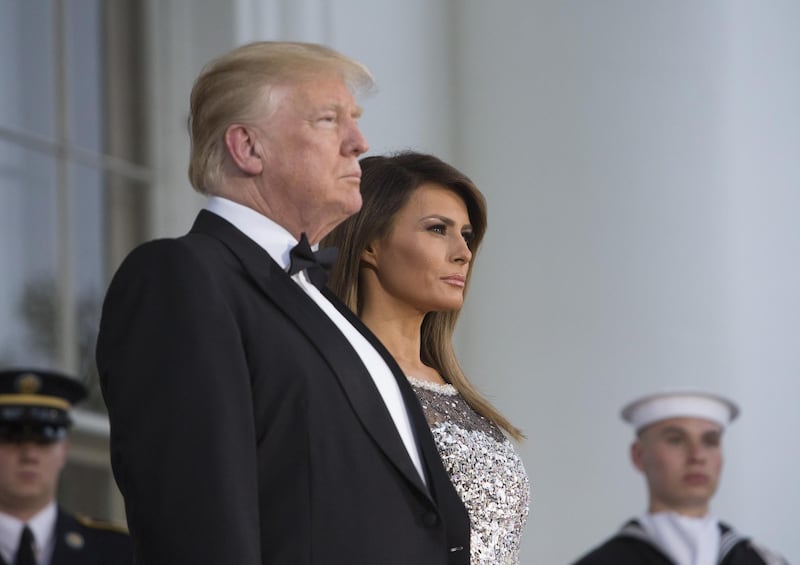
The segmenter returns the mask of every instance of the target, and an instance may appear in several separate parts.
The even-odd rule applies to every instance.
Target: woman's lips
[[[449,275],[451,276],[442,277],[443,281],[449,284],[463,288],[465,285],[465,278],[460,275]]]

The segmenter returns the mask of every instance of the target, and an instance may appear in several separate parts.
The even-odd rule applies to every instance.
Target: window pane
[[[70,209],[72,232],[71,249],[72,283],[76,330],[75,343],[80,378],[85,380],[90,388],[90,396],[83,405],[86,409],[104,412],[105,408],[99,389],[94,356],[94,351],[102,304],[109,276],[116,265],[108,265],[109,258],[126,254],[129,249],[144,238],[143,213],[146,186],[140,182],[127,179],[119,175],[72,164]]]
[[[146,3],[136,0],[103,3],[105,31],[103,35],[105,112],[105,152],[139,165],[147,165],[146,116],[146,104],[148,97],[145,63],[144,35]]]
[[[68,141],[81,147],[98,153],[103,151],[102,130],[102,123],[105,106],[102,94],[103,77],[102,72],[103,47],[101,37],[100,5],[99,0],[66,1],[65,17],[67,93],[66,98],[68,105]]]
[[[0,126],[24,131],[53,139],[55,129],[55,98],[56,94],[54,64],[55,49],[54,38],[54,13],[52,1],[37,0],[33,1],[0,1],[0,67],[3,71],[2,86],[0,90]]]
[[[72,285],[76,327],[74,339],[79,376],[90,388],[90,395],[82,407],[92,410],[105,410],[97,385],[94,351],[101,306],[106,284],[104,259],[106,255],[105,246],[107,238],[105,233],[103,172],[82,166],[72,166],[70,206],[72,233],[70,263],[71,261]]]
[[[54,159],[19,148],[9,143],[0,141],[0,205],[0,224],[3,236],[0,240],[0,263],[3,267],[3,275],[0,279],[0,364],[32,364],[46,367],[54,365],[56,356],[57,259],[58,221],[56,191],[56,168]]]

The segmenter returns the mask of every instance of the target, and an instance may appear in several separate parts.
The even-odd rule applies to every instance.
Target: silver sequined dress
[[[518,564],[521,533],[528,516],[530,486],[522,461],[510,442],[497,426],[475,412],[450,384],[441,385],[408,377],[421,403],[445,467],[470,516],[471,526],[471,565]]]

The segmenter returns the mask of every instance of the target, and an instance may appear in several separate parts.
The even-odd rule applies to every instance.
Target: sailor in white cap
[[[785,560],[736,532],[710,513],[710,502],[716,491],[722,470],[722,436],[725,429],[740,413],[737,405],[723,397],[705,392],[689,391],[675,391],[648,395],[630,402],[622,410],[621,417],[635,428],[636,438],[631,447],[631,458],[634,465],[645,476],[649,494],[649,507],[647,512],[625,524],[613,537],[577,561],[574,565],[627,565],[631,564],[666,565],[761,565],[786,564]]]

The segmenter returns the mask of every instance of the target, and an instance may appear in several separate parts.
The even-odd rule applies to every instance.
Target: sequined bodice
[[[495,425],[475,412],[451,385],[439,385],[408,377],[421,403],[445,467],[470,516],[471,526],[471,565],[514,565],[519,563],[519,549],[521,533],[527,519],[529,502],[529,481],[522,462],[511,443]]]

